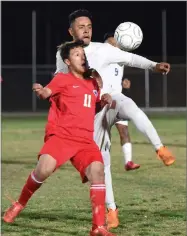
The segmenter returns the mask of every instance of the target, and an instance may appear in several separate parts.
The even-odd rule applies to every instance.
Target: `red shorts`
[[[94,141],[90,143],[85,143],[81,141],[76,140],[78,141],[58,137],[54,135],[50,136],[48,136],[47,140],[43,146],[39,154],[39,156],[44,155],[42,154],[47,154],[53,157],[56,161],[57,162],[56,167],[57,168],[59,167],[69,160],[70,160],[72,164],[80,173],[83,183],[87,182],[87,179],[85,175],[85,169],[93,162],[98,161],[102,163],[103,163],[102,155],[101,154],[98,147]]]

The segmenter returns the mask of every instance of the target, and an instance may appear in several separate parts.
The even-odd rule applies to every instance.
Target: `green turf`
[[[120,224],[119,228],[113,231],[119,236],[159,236],[186,235],[186,136],[186,126],[185,119],[181,117],[169,119],[163,118],[152,119],[152,120],[164,143],[176,154],[177,160],[175,164],[170,167],[166,167],[158,160],[152,147],[142,135],[130,124],[130,132],[133,143],[133,157],[135,162],[141,164],[141,168],[135,171],[127,172],[123,169],[122,155],[119,141],[119,137],[115,128],[113,130],[112,163],[113,182],[116,200],[119,207],[119,212]],[[27,208],[21,213],[14,224],[10,225],[2,223],[2,235],[7,236],[52,236],[56,235],[65,236],[71,235],[84,236],[88,235],[91,224],[91,214],[89,202],[89,189],[88,185],[82,185],[79,178],[79,175],[69,163],[68,163],[53,175],[32,198],[28,204]],[[36,163],[36,156],[43,142],[45,118],[18,119],[20,118],[13,119],[3,118],[2,123],[2,212],[9,206],[10,202],[6,199],[5,194],[9,194],[13,199],[17,198],[22,187],[29,173],[34,167]]]

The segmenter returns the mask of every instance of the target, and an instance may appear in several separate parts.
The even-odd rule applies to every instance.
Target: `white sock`
[[[108,210],[110,207],[113,211],[114,210],[116,209],[116,205],[114,199],[113,189],[112,184],[112,179],[110,165],[110,153],[107,149],[107,151],[102,151],[102,155],[104,163],[105,179],[106,191],[106,195],[105,202],[107,206]]]
[[[113,190],[112,183],[112,178],[111,173],[110,166],[105,166],[105,177],[106,193],[106,198],[105,200],[107,207],[108,210],[109,208],[113,210],[117,209],[116,208],[116,204],[115,203]]]
[[[130,143],[126,143],[122,146],[122,150],[124,157],[124,163],[127,164],[127,162],[132,161],[132,144]]]

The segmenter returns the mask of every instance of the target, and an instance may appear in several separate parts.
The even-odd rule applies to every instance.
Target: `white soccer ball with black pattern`
[[[140,27],[136,24],[132,22],[126,22],[122,23],[117,27],[115,31],[114,38],[116,39],[117,43],[120,48],[121,49],[125,51],[132,51],[136,49],[141,45],[143,38],[143,33]]]

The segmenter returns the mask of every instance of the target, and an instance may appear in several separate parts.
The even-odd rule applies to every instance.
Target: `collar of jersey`
[[[92,51],[92,42],[90,42],[90,44],[84,48],[85,52],[88,53]]]
[[[93,90],[89,88],[91,87],[88,86],[88,80],[81,79],[77,77],[70,72],[69,73],[73,78],[78,80],[79,82],[80,83],[90,91],[91,91],[91,94]]]

